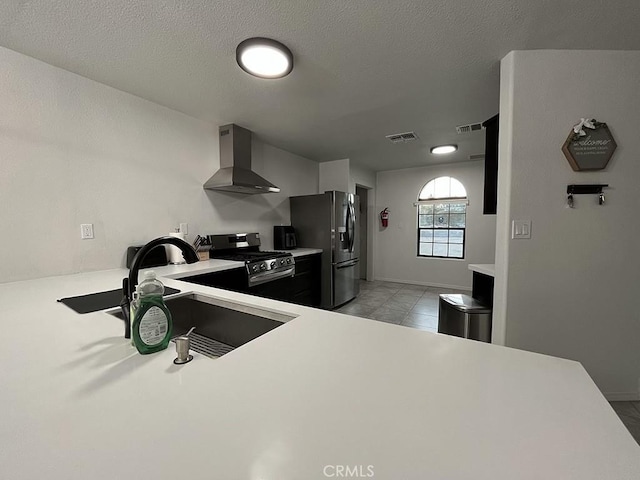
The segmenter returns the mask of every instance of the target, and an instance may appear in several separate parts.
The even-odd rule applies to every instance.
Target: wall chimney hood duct
[[[220,170],[213,175],[204,185],[204,189],[250,194],[258,194],[281,191],[280,189],[251,170],[251,131],[234,124],[219,127],[220,165]]]

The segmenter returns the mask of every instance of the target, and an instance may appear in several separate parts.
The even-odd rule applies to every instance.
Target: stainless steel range
[[[249,287],[273,281],[281,278],[295,276],[295,261],[291,253],[287,252],[267,251],[260,251],[260,237],[258,233],[237,233],[235,234],[213,235],[204,236],[199,248],[201,250],[208,248],[210,258],[217,259],[244,262],[247,274]]]

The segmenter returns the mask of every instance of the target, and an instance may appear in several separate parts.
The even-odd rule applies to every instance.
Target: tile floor
[[[438,296],[442,293],[462,293],[469,294],[469,291],[456,290],[399,283],[374,281],[368,282],[360,280],[360,295],[335,311],[370,319],[434,332],[438,332]]]
[[[437,332],[438,324],[438,301],[440,293],[460,293],[469,294],[469,292],[457,290],[398,283],[377,281],[370,282],[360,281],[360,294],[357,298],[337,309],[338,312],[419,329]]]
[[[438,324],[438,296],[442,293],[458,293],[469,294],[469,292],[456,290],[397,283],[377,281],[370,282],[360,281],[360,294],[357,298],[337,309],[337,312],[433,332],[437,332]],[[624,424],[640,445],[640,401],[634,402],[611,402],[612,406]]]

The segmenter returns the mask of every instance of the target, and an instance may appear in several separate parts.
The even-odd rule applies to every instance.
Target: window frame
[[[454,260],[465,260],[466,256],[467,230],[467,208],[469,204],[468,196],[462,197],[448,197],[420,199],[420,195],[426,188],[429,183],[434,182],[438,178],[446,177],[456,180],[464,189],[464,185],[457,178],[446,175],[442,175],[432,179],[423,185],[418,194],[418,202],[414,205],[417,207],[416,212],[416,228],[417,232],[416,243],[416,256],[419,258],[432,258]],[[420,205],[435,205],[437,204],[460,205],[464,205],[464,227],[453,227],[449,225],[446,227],[437,228],[434,221],[430,227],[420,227]],[[451,256],[433,255],[433,245],[440,242],[430,242],[432,246],[432,254],[429,255],[421,254],[420,249],[422,243],[430,243],[428,242],[421,242],[421,232],[424,230],[430,230],[434,232],[438,230],[443,231],[447,231],[447,242],[442,244],[447,246],[447,253],[449,253],[449,247],[452,243],[449,240],[450,230],[462,231],[462,243],[457,245],[462,245],[462,256]],[[429,214],[421,214],[424,215],[432,215],[435,221],[436,212]],[[446,215],[451,215],[451,211]]]
[[[464,260],[466,255],[466,226],[464,227],[456,227],[438,228],[418,227],[417,232],[417,245],[416,255],[420,258],[435,258],[457,260]],[[455,244],[458,245],[462,245],[462,256],[460,257],[445,256],[433,255],[424,255],[420,254],[420,244],[425,242],[420,242],[420,236],[421,230],[438,230],[442,231],[457,230],[462,230],[462,234],[463,236],[461,244]],[[446,245],[448,246],[451,242],[447,242]],[[433,245],[438,242],[432,242]],[[465,223],[466,225],[466,218]],[[466,217],[466,211],[465,214]]]

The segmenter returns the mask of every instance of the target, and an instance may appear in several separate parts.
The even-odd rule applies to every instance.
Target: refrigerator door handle
[[[345,232],[347,243],[347,249],[350,253],[351,251],[351,241],[350,220],[351,212],[350,205],[347,205],[347,209],[345,219]]]
[[[342,264],[337,265],[336,268],[339,269],[347,268],[355,266],[359,261],[359,259],[354,259],[356,260],[349,261],[348,263],[346,262]]]
[[[352,203],[349,203],[348,207],[347,216],[347,224],[346,226],[348,234],[349,250],[350,253],[353,253],[353,251],[355,240],[355,210]]]

